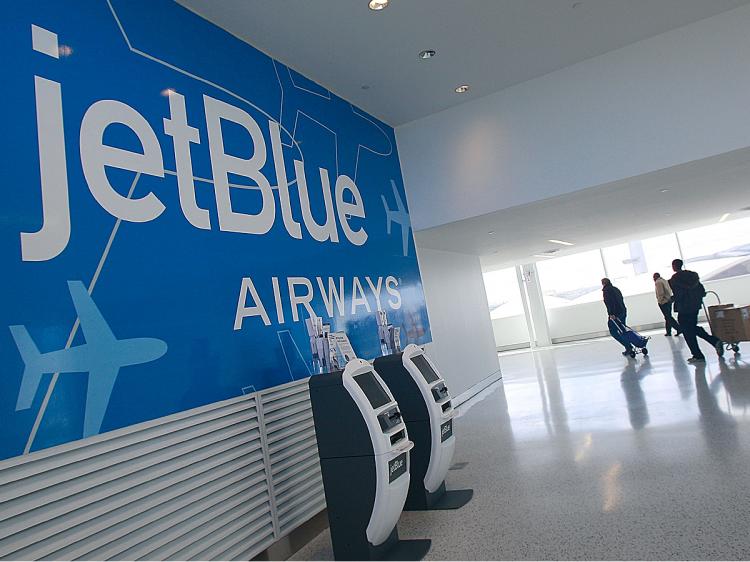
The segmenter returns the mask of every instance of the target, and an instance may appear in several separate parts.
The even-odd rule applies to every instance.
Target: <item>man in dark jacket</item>
[[[674,308],[678,315],[678,323],[692,355],[687,361],[690,363],[705,362],[705,357],[701,351],[697,341],[698,336],[712,345],[721,357],[724,352],[724,344],[716,337],[706,332],[702,327],[698,326],[698,315],[703,303],[703,298],[706,293],[697,273],[689,270],[683,270],[683,260],[675,259],[672,263],[674,273],[669,282],[674,295]]]
[[[614,321],[617,318],[623,325],[626,323],[627,311],[621,291],[613,285],[608,277],[601,280],[603,288],[603,298],[609,318],[608,322],[608,326],[611,336],[626,348],[622,355],[626,356],[630,355],[633,351],[632,345],[626,340],[624,335],[618,328]]]

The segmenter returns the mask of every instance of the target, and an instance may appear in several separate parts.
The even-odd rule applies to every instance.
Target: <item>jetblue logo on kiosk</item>
[[[403,474],[406,473],[407,467],[407,460],[406,453],[403,453],[398,456],[390,461],[388,466],[389,468],[389,483],[394,481]]]
[[[452,420],[449,420],[441,425],[441,442],[443,442],[450,438],[453,434]]]
[[[425,344],[431,338],[393,129],[311,81],[170,0],[77,0],[76,10],[53,0],[9,3],[0,27],[0,49],[5,55],[3,121],[7,134],[0,137],[0,153],[5,154],[0,249],[3,303],[0,309],[0,351],[6,372],[0,379],[0,422],[0,460],[184,411],[311,376],[313,358],[303,320],[315,314],[334,330],[346,332],[358,357],[373,358],[381,354],[375,312],[385,310],[406,343]]]

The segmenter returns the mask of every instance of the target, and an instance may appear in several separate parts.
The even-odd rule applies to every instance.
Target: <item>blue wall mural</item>
[[[431,341],[393,130],[329,91],[168,0],[82,0],[72,3],[48,0],[8,3],[0,28],[3,59],[3,169],[0,250],[2,301],[0,308],[0,458],[8,458],[309,376],[313,369],[305,320],[312,312],[348,334],[359,357],[371,358],[381,354],[375,314],[381,308],[401,331],[402,343]]]

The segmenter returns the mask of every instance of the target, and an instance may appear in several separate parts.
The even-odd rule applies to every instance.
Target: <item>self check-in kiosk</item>
[[[446,491],[444,479],[451,464],[456,441],[453,431],[454,411],[450,394],[436,367],[418,346],[410,343],[402,353],[394,354],[375,359],[374,366],[399,404],[409,435],[415,445],[411,455],[411,477],[408,495],[405,505],[405,510],[456,509],[466,504],[473,495],[473,490],[458,490]]]
[[[420,560],[429,549],[430,540],[399,540],[396,524],[402,511],[409,487],[410,450],[413,446],[397,403],[370,363],[354,358],[343,371],[310,377],[309,385],[334,554],[338,560],[362,560],[385,559]]]

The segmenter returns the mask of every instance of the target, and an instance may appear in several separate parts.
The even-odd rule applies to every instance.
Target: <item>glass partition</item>
[[[545,307],[551,309],[572,306],[601,300],[601,278],[606,277],[599,250],[594,250],[543,261],[537,263],[540,284],[543,292]]]
[[[678,235],[686,268],[697,272],[701,277],[702,281],[711,281],[750,274],[750,218],[742,218],[679,232]]]
[[[484,280],[497,349],[507,349],[528,345],[530,340],[528,326],[515,267],[484,272]]]
[[[671,261],[680,256],[678,244],[674,233],[659,236],[617,245],[602,249],[607,275],[625,296],[654,292],[653,272],[658,272],[667,279],[671,276]]]
[[[484,279],[487,295],[488,304],[490,309],[491,318],[494,319],[510,317],[524,314],[524,310],[515,268],[514,267],[484,273]]]

